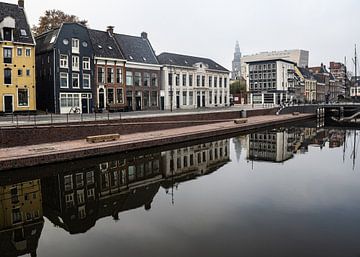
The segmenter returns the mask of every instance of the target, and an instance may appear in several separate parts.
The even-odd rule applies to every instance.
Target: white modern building
[[[297,50],[272,51],[270,52],[262,52],[255,54],[242,56],[241,61],[241,74],[245,79],[246,73],[246,67],[245,63],[257,61],[270,60],[281,59],[290,61],[294,63],[299,67],[307,67],[309,64],[309,51],[297,49]]]
[[[229,106],[230,102],[229,70],[223,67],[212,60],[204,58],[168,53],[163,53],[158,56],[159,63],[163,65],[162,72],[162,76],[160,96],[160,106],[162,110],[183,109],[191,109],[207,107],[222,107]]]
[[[294,96],[295,76],[295,63],[286,60],[279,59],[275,60],[257,61],[246,63],[246,72],[247,90],[250,104],[270,104],[279,105],[282,103],[292,101]]]

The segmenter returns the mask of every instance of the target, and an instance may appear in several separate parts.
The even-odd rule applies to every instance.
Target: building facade
[[[32,112],[36,110],[36,95],[35,72],[35,41],[32,35],[24,10],[24,1],[19,0],[18,5],[4,3],[0,3],[0,90],[0,113],[11,113]]]
[[[89,30],[91,40],[95,55],[94,60],[95,70],[93,94],[95,110],[101,112],[104,110],[115,111],[125,110],[126,106],[125,91],[126,93],[125,82],[125,65],[126,61],[120,51],[113,34],[113,27],[109,26],[107,31]]]
[[[330,73],[334,76],[335,80],[336,86],[339,90],[339,95],[340,95],[344,96],[349,95],[349,90],[350,84],[347,75],[347,70],[346,66],[342,63],[338,62],[330,62]]]
[[[309,51],[303,50],[298,50],[300,49],[296,50],[289,50],[279,51],[263,52],[251,55],[248,55],[242,56],[241,61],[241,75],[245,78],[247,73],[246,68],[246,63],[251,62],[267,60],[272,60],[281,59],[289,61],[294,63],[299,67],[307,67],[309,64]]]
[[[184,109],[191,109],[207,107],[220,107],[229,106],[230,102],[229,71],[212,60],[204,58],[168,53],[163,53],[158,56],[159,63],[163,65],[162,71],[161,92],[161,110]]]
[[[242,55],[240,49],[239,42],[237,41],[236,43],[234,55],[234,58],[232,62],[232,66],[231,79],[233,80],[240,79],[241,77],[241,59]]]
[[[126,61],[125,84],[126,82],[126,102],[128,111],[151,110],[159,110],[160,80],[160,74],[161,66],[157,59],[148,37],[147,33],[143,32],[140,37],[120,34],[114,34],[114,37]]]
[[[307,103],[312,103],[316,102],[317,96],[316,97],[317,87],[317,81],[309,70],[308,68],[296,67],[295,69],[300,79],[300,82],[301,86],[304,90],[304,102]]]
[[[38,105],[39,109],[54,113],[68,114],[69,113],[89,113],[94,110],[93,95],[94,68],[93,51],[89,34],[87,28],[81,24],[73,23],[64,23],[60,28],[44,33],[36,38],[37,47],[36,48],[36,56],[37,70],[36,68],[38,90],[37,95]]]
[[[285,102],[291,101],[294,99],[295,71],[295,63],[285,60],[277,59],[279,60],[270,60],[250,62],[246,64],[247,70],[247,90],[250,104],[272,104],[279,105]]]

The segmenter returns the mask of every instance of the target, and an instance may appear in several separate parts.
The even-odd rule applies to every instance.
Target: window
[[[220,77],[219,80],[219,87],[222,87],[223,78]]]
[[[90,58],[88,57],[83,57],[83,69],[86,70],[90,70]]]
[[[10,28],[3,28],[3,36],[5,41],[12,41],[12,29]]]
[[[68,191],[73,189],[73,183],[72,176],[70,175],[66,176],[64,178],[64,185],[65,191]]]
[[[21,107],[28,107],[29,105],[29,100],[28,100],[29,98],[28,89],[18,89],[18,106]]]
[[[83,74],[83,87],[84,89],[88,89],[91,88],[91,81],[90,74]]]
[[[80,95],[78,94],[69,94],[61,93],[60,96],[60,106],[63,107],[75,107],[75,106],[79,107],[80,105]]]
[[[109,83],[113,84],[114,82],[114,69],[112,68],[107,68],[107,83]]]
[[[186,82],[187,78],[187,74],[183,74],[182,77],[182,85],[185,86],[187,85],[187,80]]]
[[[22,69],[18,69],[18,76],[22,76],[23,74],[23,70]]]
[[[31,72],[30,69],[26,69],[26,76],[29,76],[27,77],[31,76]]]
[[[193,85],[193,75],[189,75],[189,86],[192,87]]]
[[[209,103],[211,106],[212,103],[212,99],[213,93],[211,90],[209,93]]]
[[[12,212],[12,218],[13,224],[16,224],[21,222],[22,220],[22,216],[20,210],[20,208],[16,208],[18,209],[13,209]]]
[[[4,63],[10,63],[8,64],[12,63],[12,48],[3,48],[3,51]]]
[[[114,102],[114,89],[112,88],[108,88],[107,91],[107,101],[109,104],[113,104]]]
[[[191,92],[193,91],[189,92],[189,105],[193,105],[193,92]]]
[[[98,73],[97,71],[98,75],[97,73],[98,77],[98,83],[105,83],[105,77],[104,75],[105,71],[103,67],[98,67]]]
[[[86,173],[86,177],[87,185],[95,184],[94,183],[94,171],[91,171]]]
[[[227,88],[227,78],[224,78],[224,88]]]
[[[144,91],[143,94],[143,99],[144,107],[149,107],[150,101],[149,102],[150,95],[149,91]]]
[[[217,86],[218,79],[215,75],[214,80],[214,87],[218,87]]]
[[[144,86],[150,86],[150,74],[148,73],[144,73]]]
[[[151,86],[157,87],[158,85],[157,78],[157,74],[153,73],[151,76]]]
[[[60,55],[60,68],[68,68],[68,56],[66,55]]]
[[[12,84],[12,78],[11,69],[7,68],[5,68],[4,71],[4,84],[8,85]]]
[[[28,57],[32,56],[31,55],[31,49],[27,48],[25,51],[25,55]]]
[[[135,75],[134,82],[136,86],[141,86],[141,73],[139,72],[135,72]]]
[[[23,52],[23,48],[17,48],[17,56],[22,56]]]
[[[178,86],[180,85],[180,76],[181,75],[177,74],[175,76],[175,85]]]
[[[117,68],[116,71],[116,83],[120,84],[120,82],[121,84],[123,79],[122,76],[122,70],[121,68]]]
[[[200,87],[200,82],[201,76],[199,75],[197,75],[197,79],[196,86],[199,87]]]
[[[68,74],[66,73],[60,73],[60,87],[63,88],[68,88]]]
[[[117,102],[118,104],[122,104],[123,102],[123,89],[121,88],[117,88],[116,90],[117,98]]]
[[[209,87],[212,87],[212,76],[209,76]]]
[[[72,194],[67,194],[69,195],[65,195],[65,197],[66,207],[69,208],[73,206],[74,204],[74,195]]]
[[[206,77],[204,76],[202,76],[202,87],[205,87],[205,81]]]
[[[78,204],[83,204],[85,203],[85,199],[84,190],[78,190],[77,193],[77,200]]]
[[[155,107],[158,106],[158,92],[156,91],[152,91],[151,94],[151,106]]]
[[[72,69],[78,71],[79,71],[79,56],[72,56]]]
[[[84,186],[84,182],[83,175],[82,173],[77,173],[75,177],[76,183],[76,185],[79,189],[79,187],[83,187]]]
[[[72,76],[72,87],[75,88],[79,88],[79,74],[77,73],[73,73]]]
[[[187,105],[187,91],[183,91],[183,105]]]
[[[173,75],[174,74],[170,73],[168,75],[168,85],[171,86],[173,85]]]
[[[72,52],[75,53],[79,53],[79,39],[72,38]]]
[[[133,85],[133,73],[129,71],[127,71],[126,74],[126,85],[131,86]]]

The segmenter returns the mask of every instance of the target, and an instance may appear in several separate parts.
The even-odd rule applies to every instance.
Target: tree
[[[56,28],[60,27],[62,23],[68,22],[71,23],[71,22],[83,24],[85,26],[87,26],[88,21],[86,20],[82,20],[76,16],[67,14],[60,10],[56,10],[55,9],[51,10],[46,10],[43,16],[40,17],[38,25],[33,25],[32,30],[35,36]]]
[[[233,82],[230,86],[230,92],[232,95],[237,94],[243,93],[246,92],[246,81],[244,80],[237,80]]]

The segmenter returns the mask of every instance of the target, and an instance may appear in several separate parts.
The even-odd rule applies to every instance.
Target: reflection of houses
[[[292,136],[286,131],[275,131],[269,131],[258,133],[248,135],[248,149],[247,158],[250,160],[254,160],[276,162],[283,162],[292,158],[293,156],[291,145],[292,145]]]
[[[61,227],[72,234],[83,233],[93,227],[98,219],[103,217],[112,216],[118,220],[118,213],[128,210],[145,206],[145,209],[150,209],[151,203],[160,186],[161,177],[159,163],[160,154],[147,155],[101,163],[97,165],[81,170],[66,172],[57,177],[53,177],[43,180],[44,198],[44,211],[46,216],[56,225]],[[52,189],[60,188],[56,191]]]
[[[43,222],[42,204],[40,180],[34,180],[12,185],[0,186],[0,255],[5,257],[8,256],[19,256],[27,254],[31,254],[31,256],[36,256],[36,252],[44,221]]]
[[[166,188],[170,187],[168,184],[176,181],[171,180],[174,178],[178,181],[185,181],[200,176],[212,173],[225,164],[230,161],[230,148],[229,139],[218,141],[194,146],[186,147],[180,149],[163,152],[161,159],[161,167],[162,173],[167,181],[162,185]]]

